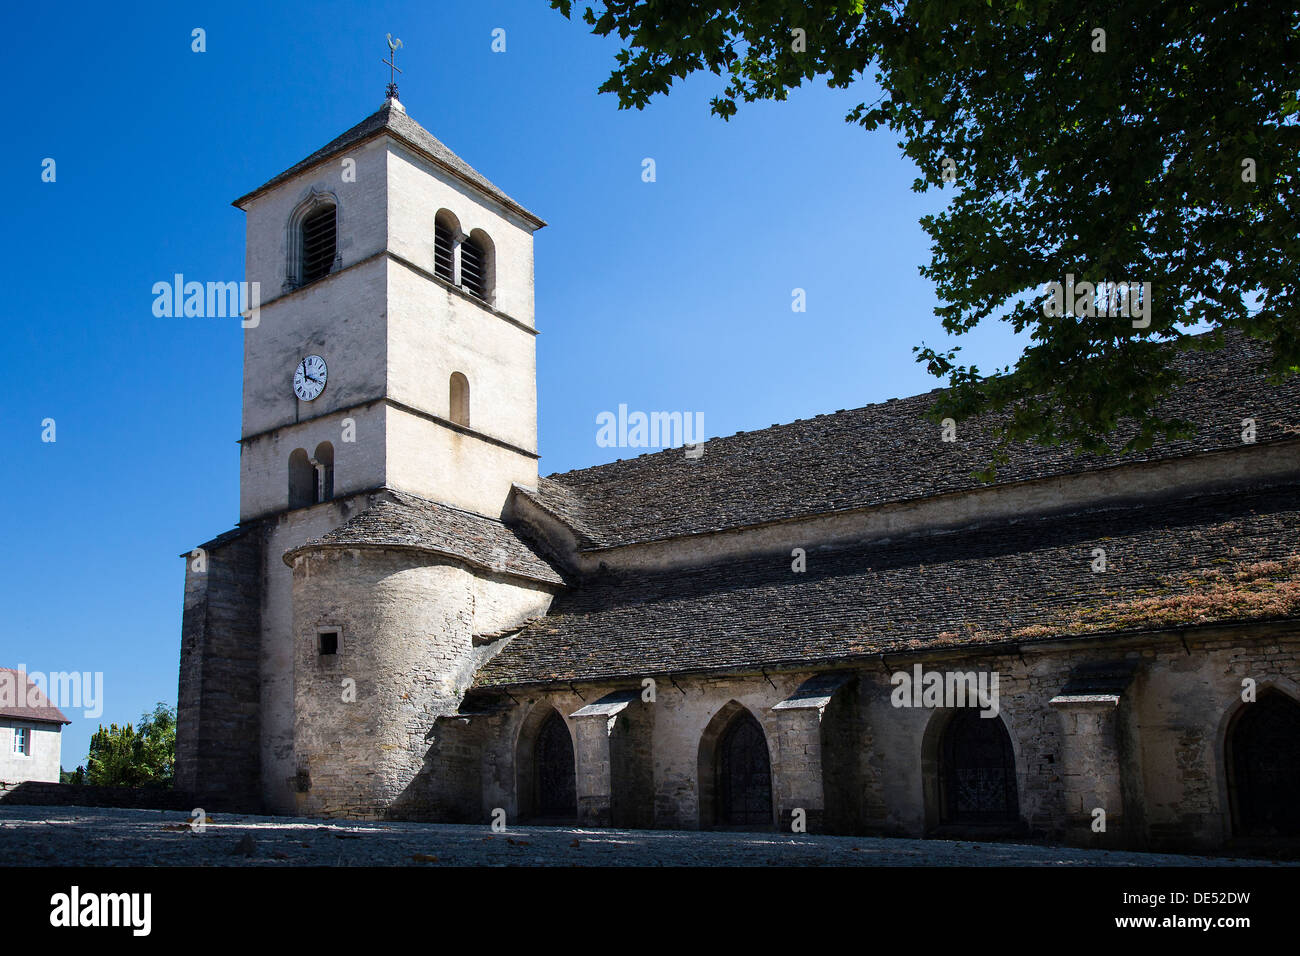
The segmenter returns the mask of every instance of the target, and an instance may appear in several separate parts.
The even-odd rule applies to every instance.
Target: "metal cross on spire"
[[[395,66],[395,50],[403,45],[401,39],[394,39],[390,33],[386,35],[388,46],[390,50],[390,59],[380,61],[390,66],[390,80],[386,93],[388,99],[398,99],[398,89],[395,80],[395,73],[402,73],[400,69]]]

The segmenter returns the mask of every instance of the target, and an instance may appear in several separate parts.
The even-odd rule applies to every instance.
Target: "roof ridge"
[[[811,422],[820,419],[835,419],[869,410],[928,397],[950,390],[951,386],[940,386],[926,391],[903,396],[897,396],[851,408],[819,413],[803,419],[797,418],[787,422],[775,423],[763,428],[741,429],[729,435],[721,435],[703,440],[705,444],[745,435],[756,436],[770,433],[798,424]],[[555,481],[558,476],[589,472],[602,468],[646,458],[652,458],[681,449],[682,445],[662,448],[656,451],[641,453],[629,458],[620,458],[562,472],[554,472],[542,477]],[[1180,351],[1176,357],[1197,354],[1206,355],[1223,354],[1231,348],[1226,342],[1222,347],[1210,350],[1187,348]],[[1214,330],[1166,343],[1175,346],[1181,341],[1201,339],[1214,335]],[[1230,337],[1237,330],[1222,330]],[[1189,377],[1184,384],[1191,384],[1196,379]],[[1244,344],[1246,337],[1241,335]],[[576,488],[567,489],[576,492]]]
[[[958,436],[943,436],[927,411],[938,396],[932,391],[705,441],[699,456],[687,458],[678,447],[540,477],[537,493],[563,516],[580,516],[591,538],[612,547],[714,533],[1065,477],[1094,475],[1114,469],[1165,465],[1210,455],[1253,455],[1272,472],[1299,454],[1300,429],[1286,426],[1300,397],[1300,375],[1269,385],[1264,345],[1236,331],[1181,338],[1170,345],[1182,383],[1163,403],[1164,414],[1191,418],[1196,430],[1185,438],[1161,438],[1148,448],[1124,451],[1122,446],[1136,431],[1129,421],[1110,439],[1108,452],[1081,455],[1068,445],[1044,446],[1027,439],[1010,446],[991,483],[980,471],[997,451],[997,414],[984,415],[959,425]],[[1254,442],[1243,441],[1240,423],[1247,408],[1258,424]]]
[[[333,157],[377,135],[388,135],[415,149],[436,165],[441,166],[468,184],[540,228],[546,225],[545,221],[513,199],[411,117],[398,101],[390,99],[374,112],[306,157],[237,199],[231,204],[239,208],[256,196]]]

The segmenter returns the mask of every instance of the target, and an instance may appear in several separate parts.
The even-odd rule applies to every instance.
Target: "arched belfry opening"
[[[317,479],[316,473],[305,449],[299,448],[290,453],[288,465],[288,504],[290,508],[302,507],[316,503]]]
[[[305,284],[328,275],[333,266],[336,255],[337,231],[335,206],[327,204],[312,211],[302,222],[302,268],[301,281]]]
[[[496,282],[495,267],[495,247],[487,233],[480,229],[474,229],[463,241],[460,248],[460,285],[466,292],[490,305],[493,303]]]
[[[339,210],[337,200],[333,193],[313,189],[311,193],[294,211],[288,223],[288,254],[286,266],[286,291],[306,285],[334,272],[340,266],[338,227],[339,223]]]
[[[566,722],[559,712],[549,705],[534,712],[521,731],[517,754],[519,815],[521,819],[544,823],[571,823],[577,818],[576,767],[572,735]]]
[[[978,708],[955,708],[949,714],[939,713],[934,719],[937,725],[927,736],[923,756],[928,794],[927,818],[932,826],[1002,830],[1016,828],[1019,823],[1019,804],[1015,755],[1010,736],[1000,716],[984,717]]]
[[[770,756],[765,732],[753,714],[736,701],[731,701],[715,715],[702,736],[699,755],[700,825],[706,827],[711,826],[750,829],[770,829],[774,824],[773,794]]]
[[[323,441],[317,447],[312,460],[316,489],[316,502],[330,501],[334,496],[334,448],[331,442]]]
[[[434,227],[434,275],[454,285],[458,281],[456,277],[458,248],[461,240],[461,228],[458,220],[449,210],[441,209],[436,213]]]
[[[1277,689],[1262,690],[1255,701],[1242,704],[1229,726],[1226,747],[1234,835],[1245,837],[1300,837],[1300,703]]]

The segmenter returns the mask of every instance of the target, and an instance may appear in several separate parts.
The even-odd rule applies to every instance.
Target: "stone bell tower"
[[[322,642],[348,609],[300,599],[286,554],[329,533],[396,492],[498,525],[512,485],[537,486],[533,233],[546,224],[483,177],[409,116],[391,85],[384,105],[357,125],[233,204],[246,213],[246,278],[261,307],[245,320],[239,528],[204,545],[203,568],[187,563],[178,727],[178,782],[197,793],[212,792],[278,812],[302,809],[303,744],[294,734],[306,703],[296,698],[318,666]],[[466,658],[457,634],[449,651],[445,625],[474,626],[473,599],[462,594],[410,627],[449,663],[439,671],[439,701],[451,692]],[[358,628],[339,629],[336,662],[356,663]],[[375,593],[356,591],[357,600],[382,611],[387,576],[374,571]],[[386,631],[371,634],[370,651],[391,638]]]
[[[382,486],[497,517],[513,482],[536,485],[536,388],[532,234],[545,223],[496,188],[409,117],[395,95],[371,116],[304,160],[234,202],[247,216],[246,278],[260,284],[262,306],[257,324],[245,329],[240,519],[246,521],[317,500]],[[295,388],[295,374],[305,358],[319,371]],[[290,463],[296,448],[306,456]]]

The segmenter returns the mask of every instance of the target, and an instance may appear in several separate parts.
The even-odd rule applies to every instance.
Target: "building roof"
[[[28,673],[16,669],[0,667],[0,717],[31,721],[67,724],[72,723],[58,708],[54,706]]]
[[[808,550],[806,573],[794,573],[788,552],[726,561],[691,569],[637,572],[603,571],[556,598],[549,615],[527,626],[479,671],[476,687],[571,681],[625,680],[633,677],[805,665],[943,648],[972,648],[1010,642],[1024,644],[1061,637],[1300,617],[1300,485],[1288,486],[1002,522],[955,532],[924,534],[833,550]],[[1092,571],[1093,548],[1105,548],[1108,568],[1102,573]]]
[[[538,228],[547,224],[507,195],[453,152],[408,115],[398,100],[388,99],[380,109],[315,152],[254,190],[234,201],[233,205],[242,208],[245,203],[257,195],[293,177],[299,173],[379,135],[386,134],[391,136],[503,205]]]
[[[295,554],[308,549],[363,547],[407,548],[459,559],[478,567],[550,584],[562,584],[564,579],[554,565],[536,552],[518,530],[478,514],[402,492],[386,490],[373,495],[371,505],[328,533],[287,551],[283,559],[290,565]]]
[[[918,499],[983,487],[972,473],[988,464],[995,447],[992,428],[977,421],[959,425],[959,442],[941,443],[938,426],[924,416],[937,396],[932,392],[746,433],[708,439],[699,458],[688,458],[680,448],[542,478],[532,499],[567,524],[585,549],[619,546]],[[1267,385],[1261,366],[1266,350],[1238,335],[1228,335],[1224,349],[1213,352],[1186,351],[1177,360],[1186,381],[1168,402],[1164,413],[1194,420],[1200,431],[1194,439],[1159,443],[1146,451],[1125,455],[1076,455],[1071,448],[1023,444],[1010,448],[1010,460],[999,468],[996,482],[1003,484],[1241,447],[1241,420],[1255,418],[1258,443],[1297,440],[1300,429],[1300,375],[1279,385]]]

